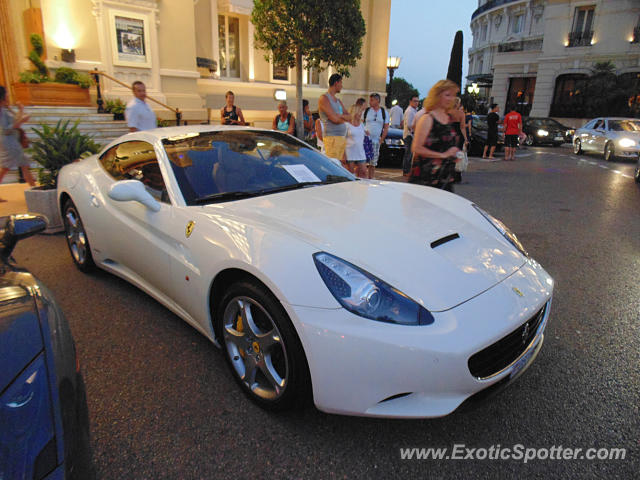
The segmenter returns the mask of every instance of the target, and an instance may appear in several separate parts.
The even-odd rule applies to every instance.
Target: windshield
[[[558,122],[552,119],[531,119],[527,122],[531,126],[538,128],[549,128],[564,129],[564,127]]]
[[[640,121],[622,120],[609,120],[608,125],[609,123],[609,129],[613,131],[621,131],[636,132],[640,131]]]
[[[486,116],[481,117],[475,116],[473,117],[472,118],[472,126],[479,129],[484,130],[488,130],[488,126],[486,118]]]
[[[317,151],[300,141],[283,133],[265,131],[226,130],[213,132],[192,133],[162,140],[173,171],[187,205],[192,205],[233,200],[315,185],[355,180],[354,176]]]

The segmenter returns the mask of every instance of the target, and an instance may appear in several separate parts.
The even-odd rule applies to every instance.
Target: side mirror
[[[151,210],[155,212],[159,211],[161,207],[160,203],[147,191],[143,183],[137,180],[122,180],[113,184],[109,190],[108,197],[116,201],[135,201],[141,203]]]
[[[45,216],[37,214],[21,214],[8,216],[0,237],[0,254],[6,257],[10,256],[17,242],[29,237],[46,229],[47,225],[47,220]]]

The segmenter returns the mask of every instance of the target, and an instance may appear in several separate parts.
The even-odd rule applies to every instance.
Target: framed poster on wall
[[[151,68],[150,41],[149,20],[147,16],[131,12],[123,12],[110,10],[109,18],[110,20],[109,28],[110,26],[111,45],[114,65]]]

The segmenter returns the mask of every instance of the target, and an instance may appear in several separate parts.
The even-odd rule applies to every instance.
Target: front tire
[[[640,161],[639,159],[638,164],[635,169],[634,176],[636,182],[639,183],[640,183]]]
[[[532,134],[527,134],[525,139],[523,143],[527,146],[534,146],[535,144],[535,140]]]
[[[63,220],[67,244],[73,260],[79,270],[86,273],[92,271],[95,267],[88,238],[81,219],[76,207],[72,200],[68,199],[65,203],[63,209]]]
[[[614,147],[611,142],[609,142],[605,144],[604,153],[604,157],[605,161],[612,161],[615,157],[615,151]]]
[[[281,304],[264,286],[253,280],[245,280],[234,284],[227,290],[222,299],[217,314],[225,358],[235,379],[249,398],[264,409],[275,411],[282,411],[306,404],[311,392],[308,366],[301,343],[289,318]]]
[[[574,154],[578,155],[582,153],[583,152],[580,139],[575,139],[573,143],[573,150]]]

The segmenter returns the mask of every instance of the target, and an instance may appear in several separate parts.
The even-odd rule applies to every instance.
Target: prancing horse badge
[[[187,224],[185,231],[185,234],[188,239],[191,235],[193,231],[195,224],[195,222],[193,221],[189,221]]]

